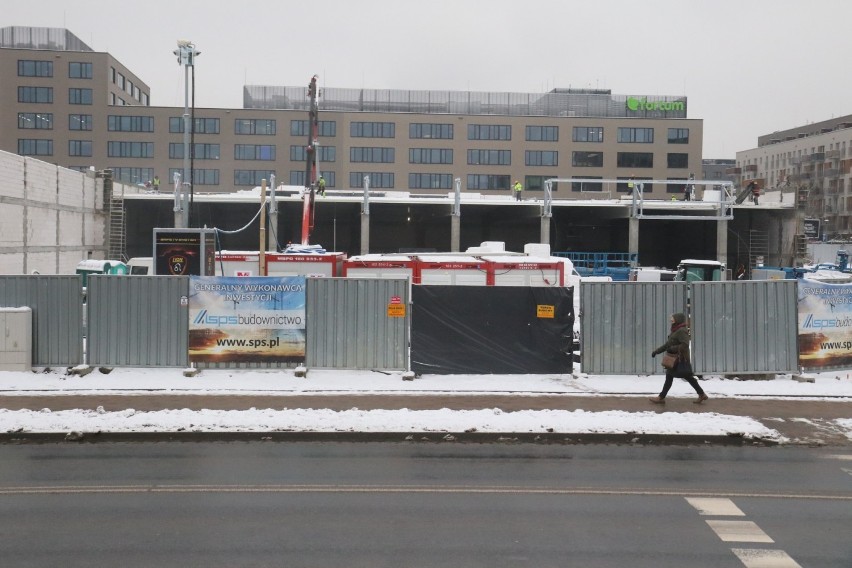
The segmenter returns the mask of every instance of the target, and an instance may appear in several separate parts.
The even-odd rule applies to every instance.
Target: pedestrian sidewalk
[[[760,381],[707,377],[701,384],[712,399],[703,405],[691,404],[695,394],[685,382],[677,380],[663,408],[653,405],[646,399],[659,391],[663,376],[509,375],[426,375],[414,378],[400,372],[311,370],[302,378],[290,370],[208,370],[186,377],[183,369],[94,369],[86,375],[66,375],[64,370],[29,373],[0,372],[0,433],[123,432],[281,432],[376,433],[386,432],[508,433],[553,436],[606,435],[631,439],[644,435],[675,437],[736,437],[781,443],[852,444],[852,378],[845,372],[806,376],[814,382],[799,382],[789,375]]]

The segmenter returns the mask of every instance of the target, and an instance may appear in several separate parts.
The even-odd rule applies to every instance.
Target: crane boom
[[[310,100],[309,115],[308,142],[306,150],[305,189],[303,196],[303,207],[301,245],[309,245],[310,236],[314,223],[314,204],[317,178],[318,126],[317,75],[313,75],[309,84],[307,96]]]

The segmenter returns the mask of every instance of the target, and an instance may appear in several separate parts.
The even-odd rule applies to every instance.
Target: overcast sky
[[[201,52],[196,67],[196,107],[242,107],[242,85],[307,85],[312,75],[319,74],[321,87],[522,92],[540,93],[555,87],[607,88],[620,95],[687,95],[689,118],[704,119],[704,158],[734,158],[737,151],[757,147],[757,136],[852,113],[852,74],[848,67],[852,38],[844,28],[852,19],[852,4],[846,0],[694,0],[682,1],[642,0],[486,0],[324,0],[320,2],[281,0],[243,0],[239,2],[179,1],[31,0],[15,2],[4,1],[0,26],[66,27],[96,51],[108,51],[151,87],[151,105],[183,107],[183,73],[173,54],[178,38],[193,41]]]

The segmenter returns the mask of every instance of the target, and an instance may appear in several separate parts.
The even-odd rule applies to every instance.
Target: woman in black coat
[[[678,356],[678,361],[674,369],[666,369],[666,376],[663,388],[659,396],[650,398],[651,403],[664,404],[666,396],[672,385],[674,377],[684,378],[695,390],[699,397],[693,403],[700,404],[709,398],[699,384],[693,373],[689,353],[689,333],[686,323],[686,316],[682,313],[676,313],[671,315],[671,324],[670,335],[665,343],[652,352],[652,358],[661,353],[666,352]]]

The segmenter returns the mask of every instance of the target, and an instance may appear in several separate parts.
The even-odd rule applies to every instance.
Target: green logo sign
[[[649,102],[646,98],[638,99],[634,97],[628,97],[627,102],[627,108],[631,111],[671,111],[685,111],[685,103],[681,101],[653,101]]]

